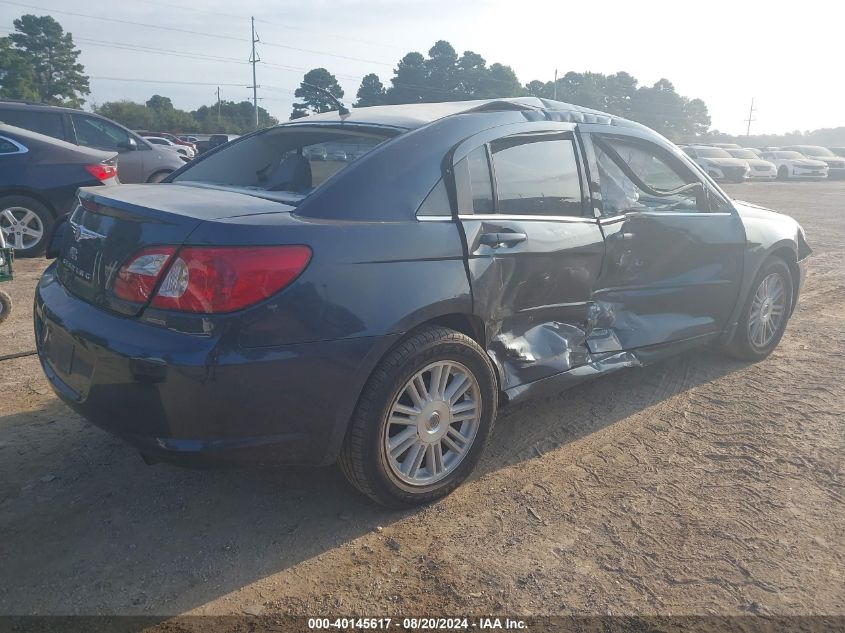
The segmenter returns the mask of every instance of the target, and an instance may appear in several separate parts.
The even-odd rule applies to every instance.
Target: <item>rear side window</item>
[[[494,141],[491,145],[491,151],[499,213],[506,214],[562,216],[578,216],[582,215],[580,178],[573,141],[568,138],[547,138],[543,140],[517,136]]]
[[[52,112],[34,109],[33,110],[23,109],[0,109],[0,121],[18,127],[26,129],[62,140],[65,140],[64,128],[61,114],[56,112]]]
[[[28,150],[25,147],[11,140],[4,137],[0,137],[0,155],[9,154],[15,154],[24,153]]]

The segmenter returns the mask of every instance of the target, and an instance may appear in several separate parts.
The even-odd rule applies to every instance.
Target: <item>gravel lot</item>
[[[621,372],[549,398],[503,411],[480,474],[444,501],[423,510],[398,514],[381,510],[353,492],[336,470],[186,470],[166,465],[146,466],[134,451],[71,413],[51,392],[33,355],[0,363],[0,614],[203,614],[260,613],[449,615],[456,613],[549,614],[845,614],[845,389],[845,182],[747,184],[730,188],[732,195],[790,213],[803,223],[814,252],[807,288],[779,349],[768,360],[752,366],[701,350],[650,368]],[[33,349],[30,304],[44,261],[20,260],[15,282],[4,285],[16,302],[12,320],[0,327],[0,356]]]

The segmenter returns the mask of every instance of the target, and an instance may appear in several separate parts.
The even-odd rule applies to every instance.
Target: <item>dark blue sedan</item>
[[[116,153],[84,148],[37,133],[0,122],[0,228],[8,244],[14,247],[18,256],[35,256],[44,252],[48,235],[56,220],[74,209],[77,203],[76,192],[79,187],[117,183]]]
[[[528,98],[367,108],[310,117],[252,133],[209,152],[169,177],[164,184],[82,190],[80,204],[52,248],[58,258],[39,281],[35,309],[36,341],[44,370],[58,395],[89,420],[134,444],[151,461],[339,464],[360,491],[391,507],[425,503],[449,493],[470,473],[482,454],[500,405],[572,386],[587,378],[642,365],[695,346],[717,345],[744,359],[763,359],[778,343],[796,304],[810,250],[800,226],[787,216],[732,200],[673,144],[639,124],[558,102]],[[348,157],[347,162],[314,160],[327,147]]]

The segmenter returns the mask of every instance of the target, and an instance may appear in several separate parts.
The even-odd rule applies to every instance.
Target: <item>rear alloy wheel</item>
[[[480,458],[494,422],[497,403],[496,383],[491,363],[485,352],[470,338],[449,328],[431,327],[413,334],[385,357],[372,375],[361,397],[341,452],[340,465],[347,478],[358,489],[383,505],[399,508],[427,503],[449,494],[468,476]]]
[[[27,257],[41,255],[45,250],[47,236],[54,222],[52,215],[48,209],[36,200],[22,196],[8,196],[0,199],[0,228],[8,245],[14,248],[16,256]]]
[[[786,263],[781,258],[773,258],[765,262],[754,282],[752,289],[742,313],[735,336],[727,351],[732,355],[741,359],[755,361],[766,357],[772,352],[781,340],[787,324],[792,306],[793,294],[793,283],[790,271]]]

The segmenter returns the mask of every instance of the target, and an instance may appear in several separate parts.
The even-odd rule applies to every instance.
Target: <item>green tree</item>
[[[115,121],[131,129],[142,130],[150,130],[156,127],[155,113],[149,108],[146,105],[126,100],[107,102],[93,108],[94,111],[99,114]]]
[[[409,52],[399,62],[391,80],[392,87],[387,90],[387,102],[391,104],[416,103],[424,102],[427,92],[426,88],[428,76],[425,59],[419,52]]]
[[[384,86],[376,74],[372,73],[365,76],[362,81],[357,93],[357,100],[354,104],[354,107],[363,107],[381,105],[386,102],[386,91]]]
[[[10,38],[0,38],[0,97],[9,99],[30,100],[39,100],[39,95],[35,87],[35,69],[29,58],[23,52],[12,47]]]
[[[344,96],[344,92],[337,81],[336,77],[324,68],[315,68],[306,73],[300,86],[294,93],[296,98],[301,99],[299,103],[295,102],[291,118],[298,118],[306,114],[327,112],[338,109],[336,104],[324,93],[319,90],[315,90],[312,86],[324,89],[339,99]]]
[[[455,101],[460,94],[457,90],[456,68],[458,57],[455,50],[450,43],[444,40],[439,40],[431,48],[428,53],[429,57],[425,62],[426,79],[423,88],[422,95],[427,102]]]
[[[9,39],[25,56],[32,64],[34,76],[33,87],[41,102],[74,107],[81,107],[84,103],[84,96],[90,93],[88,77],[84,73],[84,67],[77,62],[80,51],[75,48],[71,32],[66,34],[60,24],[50,16],[38,16],[27,14],[13,21],[16,32],[10,35]]]

